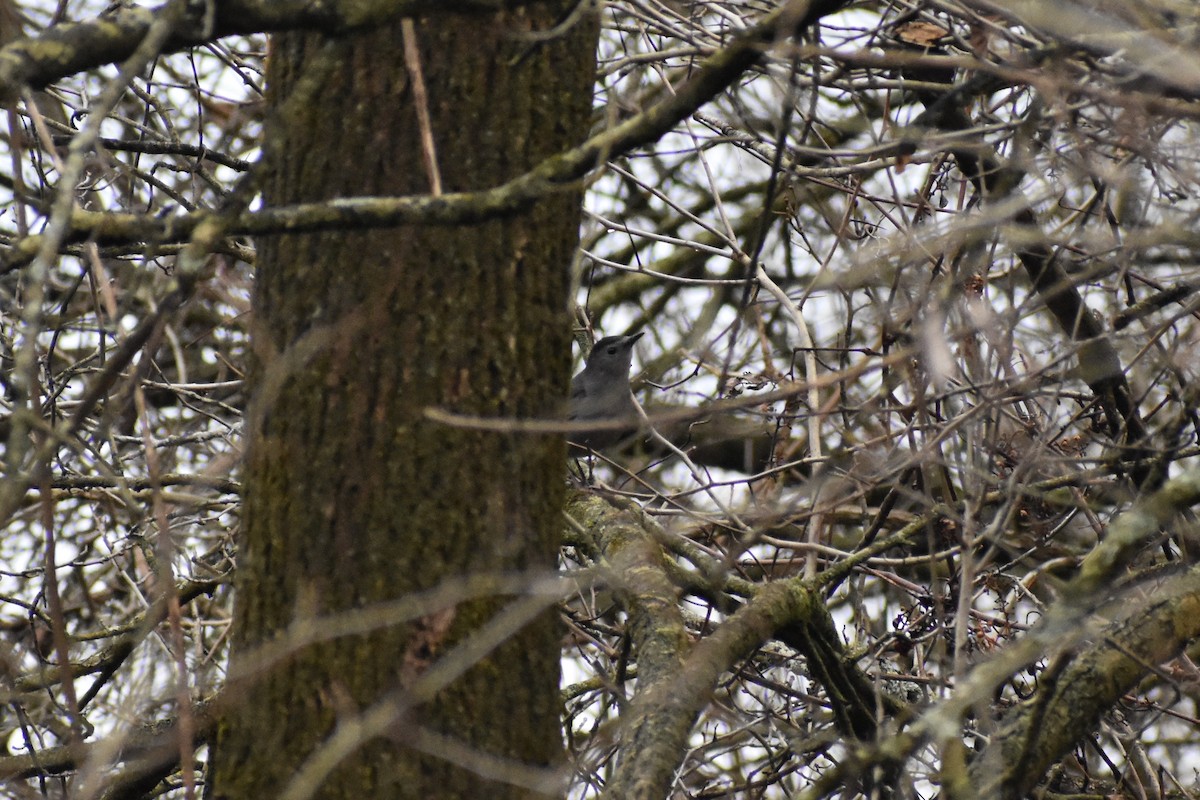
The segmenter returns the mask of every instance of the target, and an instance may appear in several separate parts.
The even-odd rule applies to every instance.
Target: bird
[[[637,426],[637,408],[631,393],[629,379],[634,345],[644,333],[640,331],[626,336],[607,336],[596,341],[587,358],[583,369],[572,378],[568,419],[572,421],[602,421],[627,420],[630,424],[625,428],[608,428],[594,430],[573,432],[568,437],[572,455],[578,457],[610,447],[626,438]]]

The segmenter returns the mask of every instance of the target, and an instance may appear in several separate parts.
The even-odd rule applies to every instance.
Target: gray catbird
[[[627,420],[630,426],[624,429],[609,428],[601,430],[578,432],[568,435],[573,455],[583,455],[588,450],[600,450],[622,441],[637,425],[637,411],[630,391],[629,374],[631,366],[633,346],[643,333],[639,332],[626,336],[610,336],[597,340],[586,360],[585,368],[572,378],[569,417],[572,421]]]

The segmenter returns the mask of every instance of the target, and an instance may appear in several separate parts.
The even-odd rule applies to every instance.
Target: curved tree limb
[[[1097,719],[1139,680],[1200,635],[1200,568],[1165,579],[1145,603],[1127,603],[1131,609],[1099,634],[1086,622],[1096,608],[1095,592],[1112,583],[1134,550],[1146,548],[1163,523],[1200,502],[1200,469],[1175,478],[1114,520],[1107,538],[1089,554],[1079,575],[1064,590],[1064,599],[1051,608],[1039,625],[974,667],[948,697],[923,712],[907,730],[860,749],[800,796],[809,800],[824,797],[850,778],[874,767],[886,768],[903,760],[925,742],[936,741],[944,748],[941,779],[949,797],[1022,797],[1034,787],[1051,764],[1092,729]],[[1057,676],[1000,722],[1000,731],[968,767],[962,753],[961,720],[1021,669],[1059,653]],[[1111,599],[1113,607],[1125,598]]]
[[[1123,695],[1160,664],[1173,657],[1200,634],[1200,569],[1195,568],[1147,589],[1145,603],[1129,603],[1127,597],[1107,610],[1123,612],[1121,618],[1107,627],[1097,640],[1073,655],[1063,657],[1057,674],[1043,676],[1041,690],[1011,713],[971,767],[972,798],[1022,798],[1037,785],[1045,771],[1076,744]]]
[[[638,662],[638,689],[627,714],[620,770],[604,796],[618,798],[655,798],[668,796],[672,779],[687,748],[688,735],[722,675],[774,637],[791,646],[804,656],[814,679],[825,688],[839,729],[848,736],[867,741],[876,739],[878,713],[895,714],[901,706],[876,690],[871,679],[846,657],[821,592],[796,579],[779,580],[765,586],[707,636],[693,646],[688,645],[660,546],[639,512],[617,509],[599,497],[582,496],[568,505],[568,513],[594,536],[605,558],[615,566],[630,616]]]
[[[519,4],[510,0],[400,0],[396,2],[309,2],[305,0],[219,0],[211,20],[202,15],[208,3],[193,4],[192,19],[169,39],[163,52],[175,52],[226,36],[292,30],[317,30],[328,33],[345,32],[379,23],[382,19],[431,13],[490,13]],[[153,21],[161,16],[163,8],[123,7],[113,14],[82,22],[64,23],[0,48],[0,98],[9,103],[25,88],[41,89],[63,77],[123,60],[131,55],[146,35]]]
[[[451,225],[475,223],[517,212],[550,193],[568,189],[606,159],[654,141],[733,83],[777,40],[849,4],[844,0],[792,0],[734,39],[707,60],[681,87],[658,99],[647,98],[643,112],[588,139],[579,146],[548,159],[530,171],[502,185],[479,191],[391,198],[362,197],[301,204],[240,214],[225,228],[229,235],[260,235],[270,233],[305,233],[337,229],[390,227],[404,224]],[[169,219],[149,219],[141,215],[80,212],[73,216],[70,240],[90,238],[100,243],[136,240],[159,244],[183,241],[213,212],[200,212]],[[29,237],[16,244],[0,265],[0,274],[22,265],[37,252],[38,237]],[[3,51],[0,51],[0,88],[2,83]]]

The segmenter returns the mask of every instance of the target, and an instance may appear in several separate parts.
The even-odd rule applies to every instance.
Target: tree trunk
[[[529,797],[505,765],[554,766],[560,759],[558,635],[552,608],[506,628],[503,643],[478,658],[452,655],[468,669],[443,688],[431,680],[457,646],[522,600],[498,595],[424,608],[413,619],[303,648],[284,661],[264,668],[260,649],[295,623],[379,604],[441,585],[450,577],[555,570],[566,458],[561,439],[458,430],[425,419],[427,407],[498,417],[546,416],[559,409],[569,378],[568,268],[578,236],[580,194],[571,189],[513,217],[472,226],[419,227],[272,237],[260,241],[253,327],[256,397],[247,423],[246,496],[239,556],[230,707],[211,759],[214,798],[277,797],[337,730],[353,743],[331,772],[313,770],[311,790],[318,797]],[[562,8],[543,3],[495,16],[444,16],[416,21],[416,31],[444,191],[467,191],[496,185],[585,137],[591,105],[596,29],[588,21],[513,64],[528,45],[513,34],[552,27]],[[400,20],[337,44],[332,70],[320,70],[330,43],[319,35],[281,35],[273,40],[268,72],[269,106],[278,113],[294,92],[312,91],[313,99],[281,117],[263,198],[271,206],[343,196],[428,194],[413,89],[405,64]],[[383,735],[347,736],[386,697],[394,712]]]

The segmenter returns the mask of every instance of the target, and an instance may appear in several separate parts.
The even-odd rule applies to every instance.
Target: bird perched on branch
[[[628,437],[637,427],[638,413],[631,392],[629,379],[634,345],[644,333],[639,332],[626,336],[608,336],[597,341],[587,357],[584,369],[572,378],[569,412],[569,420],[606,422],[625,421],[629,425],[620,427],[613,425],[595,430],[571,433],[568,438],[572,455],[577,457],[610,447]]]

